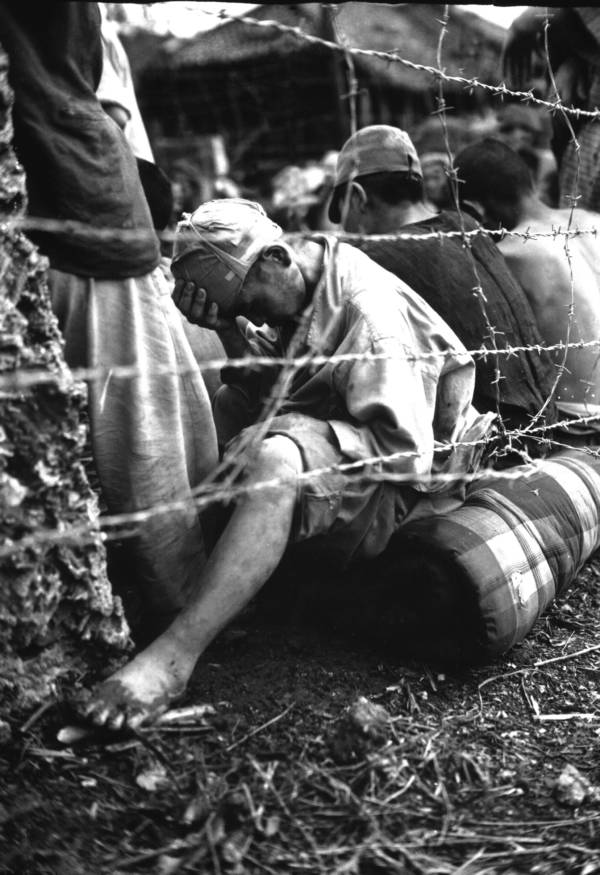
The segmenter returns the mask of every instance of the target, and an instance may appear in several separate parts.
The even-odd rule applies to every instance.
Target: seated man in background
[[[595,234],[584,233],[579,236],[549,236],[531,239],[508,235],[500,241],[499,247],[528,298],[544,341],[548,345],[594,341],[589,348],[569,349],[566,358],[563,349],[552,354],[558,367],[564,363],[557,394],[557,406],[561,417],[581,418],[597,415],[598,421],[585,424],[575,422],[566,430],[572,441],[587,443],[600,433],[600,377],[598,341],[600,337],[600,247]],[[548,234],[554,230],[595,229],[600,224],[600,215],[583,209],[552,209],[538,198],[528,167],[520,156],[497,139],[485,139],[462,150],[456,157],[461,202],[475,211],[488,229],[502,228],[524,234]]]
[[[471,236],[466,246],[459,232],[478,229],[475,221],[454,211],[435,212],[424,203],[423,178],[419,157],[408,135],[400,129],[384,125],[362,128],[345,143],[339,156],[334,193],[330,205],[330,219],[342,223],[345,231],[360,234],[414,234],[414,239],[348,240],[380,265],[393,273],[417,292],[449,325],[469,350],[537,346],[541,340],[530,305],[495,244],[485,235]],[[512,428],[523,427],[541,409],[553,383],[554,371],[550,358],[533,349],[510,354],[477,356],[474,404],[481,411],[499,411],[506,426]],[[545,412],[545,422],[555,421],[554,407],[550,403]],[[455,232],[453,237],[437,237],[438,232]],[[538,455],[542,450],[535,444],[527,448]]]
[[[447,209],[453,209],[454,205],[453,196],[448,171],[451,167],[451,161],[447,154],[442,152],[428,152],[420,156],[420,163],[423,182],[424,202],[426,206],[430,205],[431,209],[435,212]]]
[[[174,301],[191,322],[216,329],[230,356],[258,355],[288,359],[271,386],[268,415],[241,433],[228,448],[225,461],[245,474],[232,513],[187,606],[160,637],[94,692],[85,712],[95,723],[115,728],[136,725],[158,714],[186,685],[197,660],[216,634],[250,601],[277,567],[289,543],[323,535],[341,560],[380,554],[397,528],[406,521],[453,509],[463,502],[467,474],[478,466],[493,414],[481,415],[471,406],[475,366],[458,338],[429,306],[407,286],[356,249],[325,236],[286,239],[257,203],[235,199],[207,202],[180,223],[172,269],[177,280]],[[241,334],[234,318],[241,315],[266,328]],[[247,388],[249,397],[259,384],[250,378]]]

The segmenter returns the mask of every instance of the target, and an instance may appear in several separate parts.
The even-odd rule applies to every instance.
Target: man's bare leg
[[[159,715],[173,699],[183,692],[198,658],[219,631],[243,608],[265,583],[280,561],[288,543],[296,500],[296,477],[302,470],[302,460],[297,446],[285,436],[274,436],[263,442],[247,479],[249,485],[277,478],[289,478],[279,486],[252,492],[240,500],[203,571],[196,591],[189,603],[160,637],[95,690],[85,710],[86,716],[96,724],[118,729],[125,725],[134,727]]]

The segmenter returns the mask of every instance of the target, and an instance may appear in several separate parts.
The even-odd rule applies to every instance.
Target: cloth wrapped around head
[[[234,306],[248,272],[264,247],[280,237],[283,232],[280,226],[270,220],[260,204],[240,198],[226,198],[206,202],[191,214],[183,214],[183,219],[178,223],[171,266],[176,268],[176,276],[192,280],[206,291],[208,300],[217,304],[222,313],[226,315],[234,312]]]

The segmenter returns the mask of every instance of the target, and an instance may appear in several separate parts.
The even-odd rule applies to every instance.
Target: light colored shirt
[[[113,103],[123,108],[129,117],[124,129],[125,135],[135,156],[153,163],[154,159],[151,147],[137,101],[128,56],[120,40],[116,24],[107,18],[105,4],[99,3],[101,18],[101,32],[103,56],[102,75],[96,92],[99,102],[108,104]]]
[[[445,490],[449,485],[429,478],[440,472],[467,471],[473,466],[481,448],[451,448],[453,441],[477,441],[489,431],[494,414],[480,415],[471,405],[475,376],[475,364],[454,332],[417,293],[355,248],[327,237],[318,237],[324,248],[323,273],[293,341],[287,329],[250,328],[247,337],[256,355],[281,357],[292,353],[293,357],[312,355],[331,357],[324,363],[303,365],[294,375],[278,413],[300,412],[329,422],[343,453],[352,461],[406,452],[403,456],[384,465],[387,474],[415,474],[415,488],[429,492]],[[354,360],[335,360],[348,354],[361,357]]]

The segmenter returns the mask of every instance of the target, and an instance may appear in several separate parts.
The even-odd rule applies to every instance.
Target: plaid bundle
[[[487,656],[499,655],[522,640],[557,595],[571,584],[584,563],[600,545],[600,461],[583,452],[572,451],[514,469],[523,475],[510,480],[475,483],[470,490],[465,504],[452,513],[409,524],[400,530],[396,550],[402,552],[402,542],[413,551],[419,546],[425,556],[434,556],[458,582],[469,603],[475,603],[480,622],[478,645]]]

